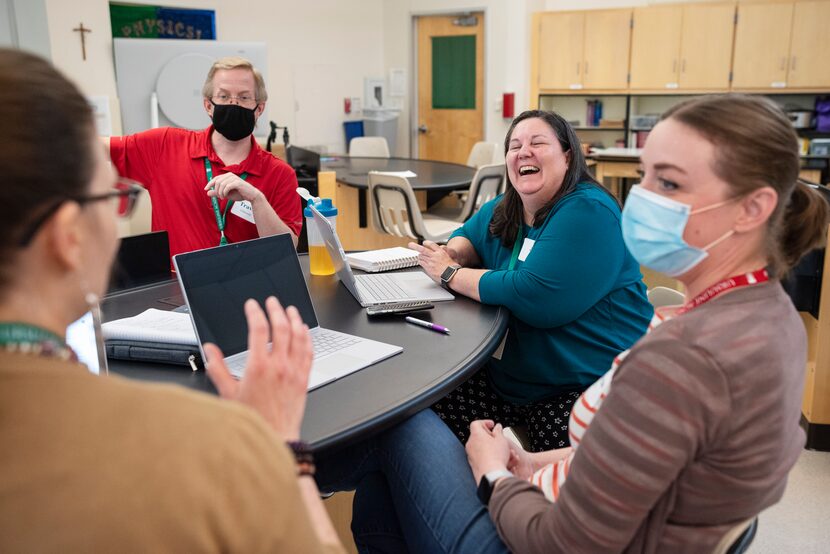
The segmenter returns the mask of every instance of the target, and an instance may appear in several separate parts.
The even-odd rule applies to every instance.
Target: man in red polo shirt
[[[218,59],[209,71],[202,91],[204,107],[214,123],[203,131],[193,131],[177,128],[158,128],[122,137],[111,137],[109,144],[111,158],[119,174],[139,181],[149,192],[152,202],[152,229],[169,231],[171,255],[281,233],[290,233],[295,244],[302,225],[301,202],[296,192],[297,180],[292,168],[261,148],[252,135],[256,121],[264,111],[267,94],[262,76],[246,59],[235,57]]]

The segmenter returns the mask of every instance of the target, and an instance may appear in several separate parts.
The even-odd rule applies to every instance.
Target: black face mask
[[[235,104],[228,104],[218,105],[211,101],[214,107],[213,118],[213,123],[216,130],[227,139],[231,141],[236,141],[244,138],[252,134],[256,121],[255,115],[256,109],[248,109]]]

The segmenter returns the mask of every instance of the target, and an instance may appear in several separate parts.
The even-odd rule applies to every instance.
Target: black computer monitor
[[[114,292],[131,288],[162,282],[172,278],[170,259],[169,237],[167,231],[158,231],[149,233],[123,238],[112,270],[109,292]]]

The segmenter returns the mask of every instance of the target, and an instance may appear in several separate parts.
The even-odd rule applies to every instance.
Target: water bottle
[[[310,273],[313,275],[331,275],[335,273],[335,269],[315,220],[310,209],[307,206],[304,210],[308,242],[310,263]],[[336,230],[336,224],[337,208],[333,206],[332,200],[328,198],[323,198],[318,202],[314,203],[314,207],[331,223],[332,228]],[[310,204],[314,200],[309,200]]]

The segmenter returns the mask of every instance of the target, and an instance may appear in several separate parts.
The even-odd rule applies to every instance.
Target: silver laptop
[[[423,301],[432,302],[454,300],[454,296],[438,285],[422,271],[413,271],[382,274],[360,275],[354,276],[335,230],[330,223],[313,205],[308,204],[340,280],[359,303],[364,307],[389,303]]]
[[[227,365],[233,376],[242,377],[248,354],[248,327],[244,312],[244,302],[251,297],[263,305],[267,297],[275,295],[285,307],[294,305],[309,328],[314,346],[314,358],[309,383],[310,390],[401,352],[401,347],[338,332],[320,327],[292,240],[287,233],[178,255],[173,259],[185,301],[195,329],[200,349],[205,342],[216,343],[223,351]]]
[[[108,368],[100,317],[100,308],[96,305],[87,313],[67,327],[66,334],[66,341],[68,345],[76,354],[80,362],[86,365],[90,372],[99,375],[108,373]]]

